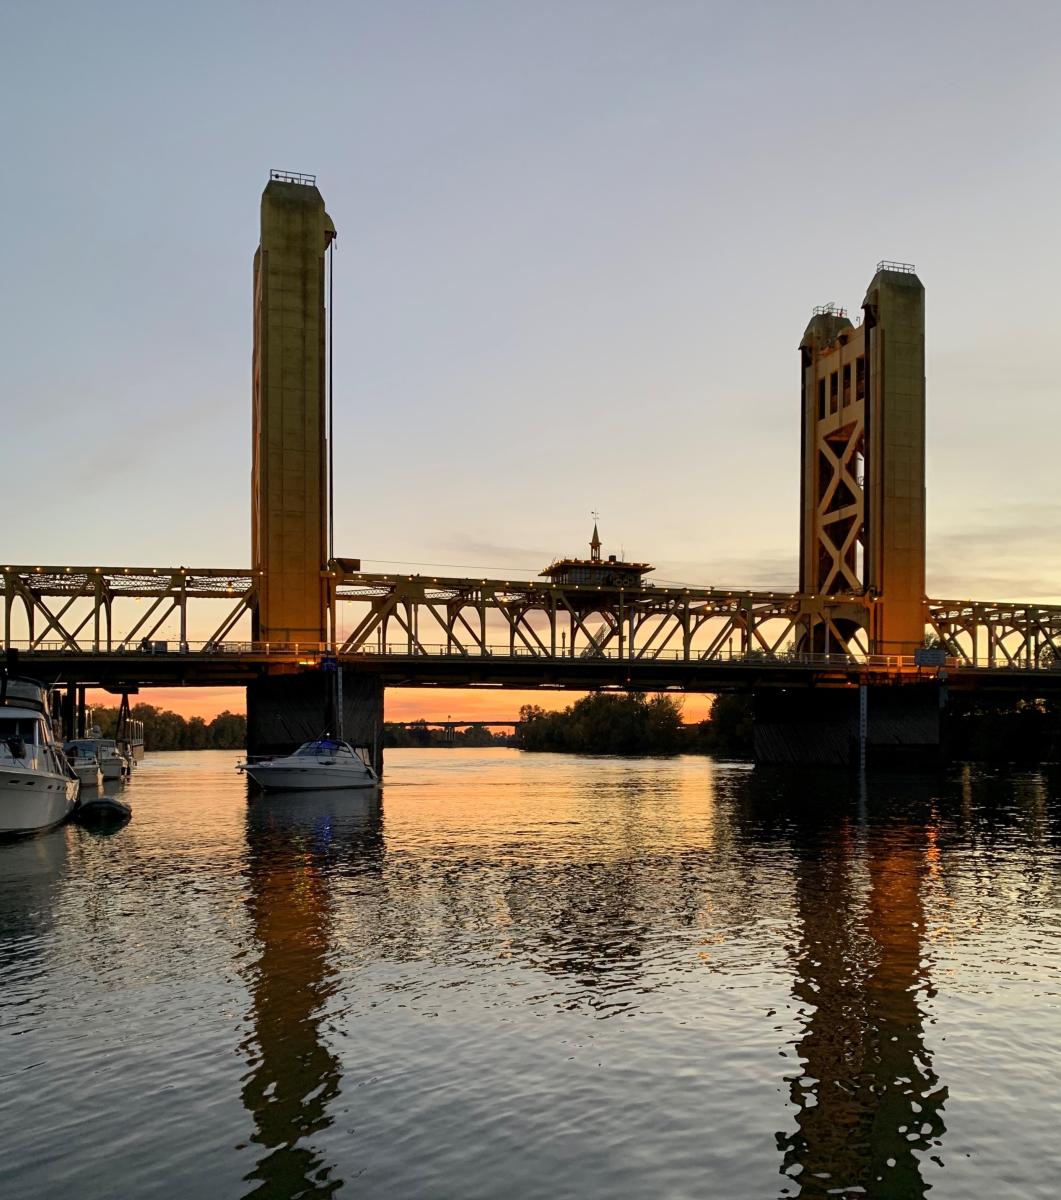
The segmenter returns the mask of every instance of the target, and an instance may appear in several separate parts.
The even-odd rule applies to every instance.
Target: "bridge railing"
[[[196,656],[211,659],[241,658],[294,660],[305,666],[319,666],[323,659],[332,658],[346,662],[392,660],[507,661],[544,661],[574,666],[608,662],[634,666],[655,663],[698,665],[829,670],[874,670],[886,672],[917,672],[934,675],[939,669],[969,671],[999,670],[1061,672],[1061,655],[1036,662],[1006,660],[973,664],[948,655],[937,667],[919,663],[914,656],[876,655],[857,653],[802,653],[789,650],[769,652],[758,649],[743,651],[729,646],[705,650],[697,647],[636,650],[616,646],[563,648],[552,654],[551,649],[504,644],[468,648],[438,643],[389,642],[347,651],[328,643],[230,640],[182,641],[145,639],[136,643],[120,643],[94,650],[53,638],[9,642],[25,657],[74,655],[88,657],[167,658]]]

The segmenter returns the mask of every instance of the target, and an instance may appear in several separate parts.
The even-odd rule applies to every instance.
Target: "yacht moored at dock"
[[[99,735],[98,727],[93,728],[91,737],[74,739],[79,746],[93,749],[97,759],[104,784],[122,779],[130,773],[129,760],[122,754],[114,738],[105,738]]]
[[[4,672],[0,676],[0,835],[22,834],[43,831],[60,823],[69,816],[78,798],[80,783],[53,737],[48,712],[47,689],[36,681],[11,677]]]
[[[89,793],[98,790],[103,781],[95,741],[84,739],[74,739],[63,744],[63,751],[69,764],[81,783],[81,792],[80,799],[83,804]]]

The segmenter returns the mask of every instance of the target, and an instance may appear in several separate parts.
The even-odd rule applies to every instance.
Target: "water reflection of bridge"
[[[676,841],[663,810],[645,808],[650,784],[636,776],[624,798],[609,797],[628,817],[603,846],[587,834],[586,858],[513,855],[512,841],[457,844],[441,830],[436,851],[400,844],[386,850],[380,806],[343,814],[331,796],[312,803],[252,805],[247,818],[248,910],[260,951],[247,973],[251,1003],[243,1102],[253,1119],[259,1158],[248,1178],[252,1196],[330,1195],[341,1186],[341,1168],[331,1131],[345,1073],[334,1031],[358,1004],[340,993],[342,960],[418,962],[451,978],[471,938],[485,958],[513,965],[523,976],[555,980],[552,989],[532,988],[564,1010],[599,1018],[656,1005],[646,997],[693,985],[699,971],[738,977],[750,964],[727,959],[767,911],[785,912],[793,934],[770,968],[789,975],[796,1024],[783,1027],[780,1061],[793,1123],[776,1137],[781,1171],[800,1197],[848,1194],[923,1196],[925,1161],[939,1152],[947,1088],[936,1075],[924,1029],[931,984],[924,956],[926,894],[939,867],[931,789],[907,780],[902,798],[880,790],[869,806],[875,818],[860,817],[841,783],[817,780],[818,808],[808,812],[805,779],[798,795],[780,780],[757,773],[726,776],[714,800],[700,792],[695,803],[710,817],[694,843]],[[678,957],[660,953],[669,940]]]
[[[910,814],[892,823],[843,822],[830,829],[804,813],[794,832],[795,904],[799,925],[792,961],[801,1032],[795,1047],[801,1065],[788,1077],[790,1097],[796,1112],[796,1128],[778,1136],[783,1172],[798,1182],[800,1197],[855,1194],[920,1198],[927,1190],[920,1165],[925,1157],[939,1154],[947,1087],[937,1078],[924,1037],[924,999],[933,994],[922,947],[925,934],[924,884],[939,862],[930,813]]]
[[[332,1125],[331,1105],[341,1090],[342,1066],[323,1031],[328,1005],[338,989],[338,968],[333,942],[335,870],[338,857],[356,859],[360,868],[380,860],[382,837],[378,800],[366,799],[354,815],[333,793],[304,794],[292,803],[250,804],[247,819],[248,907],[260,953],[248,973],[251,1031],[241,1047],[249,1066],[241,1097],[256,1126],[251,1139],[261,1150],[255,1169],[247,1176],[249,1195],[262,1199],[313,1195],[330,1196],[343,1186],[332,1163],[315,1142]]]

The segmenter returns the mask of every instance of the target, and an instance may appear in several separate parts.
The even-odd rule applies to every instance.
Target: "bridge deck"
[[[713,692],[757,687],[846,686],[859,681],[926,679],[910,659],[869,655],[864,626],[872,598],[862,594],[825,595],[703,587],[653,586],[605,589],[539,580],[504,580],[347,572],[336,562],[325,572],[332,646],[247,642],[260,579],[252,571],[203,568],[5,566],[0,572],[4,585],[4,645],[22,651],[28,670],[61,681],[152,686],[246,684],[271,670],[314,668],[325,651],[390,686],[557,688],[629,687]],[[1057,689],[1061,663],[1061,605],[928,599],[925,603],[925,634],[944,652],[950,686],[1044,694]]]
[[[608,655],[553,658],[523,654],[491,654],[487,656],[359,653],[339,656],[344,667],[378,677],[386,687],[417,687],[588,690],[603,688],[647,691],[740,692],[769,688],[848,687],[866,684],[917,684],[942,677],[953,690],[975,689],[1032,696],[1061,694],[1061,667],[965,666],[952,661],[942,670],[917,666],[912,659],[815,655],[687,660],[680,658],[619,659]],[[86,653],[42,648],[20,655],[20,669],[47,681],[106,687],[245,686],[269,671],[318,668],[321,656],[313,651],[247,647],[239,644],[218,649],[157,652]]]

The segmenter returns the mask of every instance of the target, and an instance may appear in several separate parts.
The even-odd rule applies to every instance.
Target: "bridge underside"
[[[852,689],[860,686],[916,686],[945,680],[948,690],[1017,697],[1052,697],[1061,694],[1061,670],[1012,667],[953,668],[943,671],[897,663],[893,666],[836,658],[831,665],[818,655],[813,661],[730,660],[693,662],[657,661],[618,661],[606,658],[541,660],[527,657],[435,658],[365,655],[343,657],[345,676],[372,679],[384,688],[484,688],[530,690],[630,690],[647,692],[740,693],[792,689]],[[50,682],[118,690],[157,687],[251,686],[266,678],[324,677],[312,658],[299,663],[285,655],[243,652],[90,654],[58,651],[38,651],[19,658],[24,670]]]

